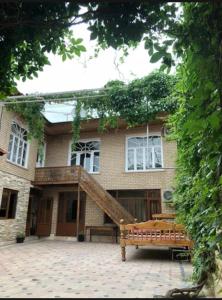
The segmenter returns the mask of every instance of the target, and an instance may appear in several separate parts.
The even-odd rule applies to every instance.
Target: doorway
[[[45,198],[40,198],[38,202],[37,222],[37,224],[36,235],[41,236],[49,236],[51,232],[52,214],[53,199],[52,197],[49,197]]]
[[[57,228],[56,235],[59,236],[76,236],[77,232],[77,208],[78,196],[78,192],[60,192],[59,195],[58,215]],[[84,192],[80,192],[80,213],[79,228],[79,232],[82,233],[84,232],[85,214],[85,194]]]
[[[161,213],[161,190],[159,189],[150,189],[148,190],[110,190],[108,191],[128,212],[138,220],[138,222],[142,222],[153,219],[152,218],[153,213],[154,214]],[[108,223],[113,223],[112,222],[109,217],[105,215],[104,223]]]

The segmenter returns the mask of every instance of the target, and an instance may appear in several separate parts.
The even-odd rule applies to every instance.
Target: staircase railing
[[[122,205],[103,188],[90,174],[81,167],[80,166],[79,177],[79,183],[81,187],[97,204],[117,225],[119,225],[121,219],[124,219],[126,223],[132,223],[134,222],[134,218]]]
[[[118,225],[120,225],[120,220],[124,219],[126,223],[134,223],[134,217],[113,197],[99,184],[97,180],[84,169],[80,166],[67,166],[65,167],[52,167],[36,168],[35,176],[34,185],[46,185],[67,184],[78,183],[81,187],[88,195],[92,200],[94,200],[101,209]]]

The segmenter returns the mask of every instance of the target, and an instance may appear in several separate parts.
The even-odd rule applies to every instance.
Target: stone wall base
[[[13,243],[15,241],[17,233],[20,232],[25,233],[27,214],[29,199],[30,188],[31,186],[30,181],[4,172],[0,171],[0,201],[1,203],[3,188],[6,188],[18,191],[17,203],[16,210],[16,214],[14,219],[0,219],[0,245]]]

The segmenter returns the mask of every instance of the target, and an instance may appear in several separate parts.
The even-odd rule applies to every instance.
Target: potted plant
[[[78,236],[78,240],[79,242],[83,242],[85,239],[84,234],[79,234]]]
[[[16,238],[16,242],[19,243],[23,243],[25,238],[25,234],[23,232],[19,232],[18,234],[17,232]]]

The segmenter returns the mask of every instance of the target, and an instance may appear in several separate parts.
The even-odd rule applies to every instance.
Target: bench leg
[[[134,247],[137,249],[140,247],[137,245]]]
[[[122,261],[126,261],[126,252],[125,247],[121,247],[121,249]]]

